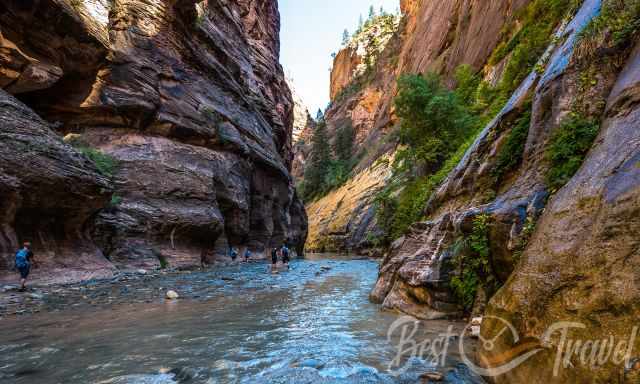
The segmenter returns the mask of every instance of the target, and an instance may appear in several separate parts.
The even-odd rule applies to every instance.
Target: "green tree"
[[[324,190],[325,180],[330,169],[332,160],[331,153],[331,149],[329,143],[326,124],[320,115],[319,122],[313,132],[311,140],[311,150],[309,162],[305,170],[304,179],[304,190],[305,194],[304,199],[311,198]]]
[[[430,172],[436,171],[448,156],[456,150],[473,127],[473,119],[456,94],[443,86],[438,75],[434,74],[424,75],[402,75],[398,81],[398,95],[395,100],[396,109],[401,121],[400,138],[402,143],[407,146],[405,150],[399,151],[396,161],[396,170],[405,173],[410,170],[422,168]]]
[[[371,5],[369,9],[369,20],[373,20],[376,16],[375,9],[373,5]]]
[[[338,161],[342,161],[346,164],[350,164],[352,158],[354,135],[354,131],[352,126],[350,123],[344,125],[337,131],[334,150]]]
[[[350,35],[348,29],[344,29],[342,39],[342,45],[347,46],[350,40]]]
[[[476,93],[482,79],[474,72],[471,66],[465,64],[458,67],[455,72],[456,87],[455,92],[458,96],[460,100],[470,107],[476,102]]]
[[[324,120],[324,115],[323,111],[319,108],[316,115],[316,121],[319,122],[323,122]]]

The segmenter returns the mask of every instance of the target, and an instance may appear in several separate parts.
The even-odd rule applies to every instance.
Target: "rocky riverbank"
[[[40,278],[24,292],[20,292],[17,284],[9,284],[10,275],[1,280],[5,283],[0,290],[0,318],[17,315],[27,315],[42,312],[58,312],[68,310],[85,310],[93,308],[102,308],[121,305],[162,302],[166,299],[166,293],[170,290],[176,291],[181,299],[207,299],[218,293],[230,290],[236,285],[243,283],[243,268],[257,264],[264,264],[266,278],[269,265],[260,261],[254,261],[249,263],[231,262],[216,265],[215,269],[203,269],[181,270],[177,269],[149,270],[142,269],[128,272],[117,272],[110,278],[99,278],[69,283],[62,283],[51,280],[47,282]],[[323,273],[327,270],[317,269],[317,273]]]

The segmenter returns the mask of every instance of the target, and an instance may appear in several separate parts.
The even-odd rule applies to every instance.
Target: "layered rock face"
[[[489,223],[485,233],[490,266],[501,289],[489,291],[480,289],[475,299],[474,314],[485,315],[481,331],[484,340],[494,340],[495,344],[480,346],[479,362],[494,383],[538,382],[561,383],[592,382],[636,382],[639,376],[637,356],[640,343],[637,338],[638,298],[638,227],[640,139],[638,135],[640,46],[620,48],[590,47],[600,58],[587,59],[577,50],[580,33],[600,11],[602,4],[597,0],[586,0],[571,19],[562,23],[551,46],[495,119],[482,131],[461,161],[431,198],[425,208],[430,220],[414,224],[409,233],[394,243],[382,263],[378,280],[370,298],[387,308],[401,311],[419,318],[440,318],[461,315],[460,299],[453,294],[451,279],[458,271],[456,255],[461,240],[472,238],[478,217]],[[576,112],[577,105],[588,115],[597,116],[601,125],[600,132],[579,171],[559,190],[550,189],[545,178],[550,166],[546,156],[554,136]],[[496,183],[492,171],[516,119],[528,112],[532,113],[521,164]],[[528,352],[534,355],[504,372],[499,370]]]
[[[172,265],[178,267],[214,261],[228,253],[228,246],[248,246],[255,254],[286,241],[300,252],[306,236],[306,215],[291,181],[293,104],[279,61],[279,16],[276,1],[169,1],[103,0],[70,1],[6,1],[0,6],[2,39],[0,80],[3,88],[27,105],[80,149],[89,148],[107,155],[118,165],[107,179],[96,176],[94,184],[105,183],[106,199],[99,192],[92,206],[77,200],[78,206],[94,215],[72,215],[109,260],[121,267]],[[33,192],[34,204],[47,201],[47,190]],[[49,248],[34,237],[35,249]],[[79,188],[62,180],[59,188]],[[32,237],[18,230],[18,238]],[[63,147],[82,159],[70,146]]]
[[[331,86],[332,104],[325,114],[325,118],[330,136],[335,136],[335,131],[346,124],[352,125],[355,133],[356,156],[361,160],[355,168],[353,179],[366,178],[374,164],[383,179],[390,177],[391,170],[388,162],[376,163],[379,158],[391,157],[397,146],[397,142],[387,136],[397,122],[394,115],[393,100],[396,94],[396,80],[401,73],[423,73],[429,71],[442,73],[445,79],[450,79],[455,69],[462,64],[468,64],[477,70],[483,67],[500,40],[500,31],[515,14],[530,2],[530,0],[506,1],[452,1],[442,2],[405,0],[400,2],[403,18],[396,34],[391,38],[378,58],[369,76],[370,80],[361,85],[353,85],[355,68],[363,61],[352,48],[346,47],[337,54],[331,74]],[[319,250],[323,248],[331,250],[345,249],[357,251],[364,251],[374,246],[369,240],[378,230],[375,215],[371,214],[373,210],[373,197],[385,184],[384,180],[352,204],[343,204],[334,196],[349,194],[349,188],[346,184],[334,194],[314,204],[323,207],[323,212],[349,217],[347,226],[336,236],[335,226],[331,225],[331,216],[315,217],[309,228],[310,236],[306,246],[310,250]]]
[[[502,383],[532,381],[563,382],[637,382],[640,375],[636,361],[640,345],[633,328],[638,326],[640,292],[638,264],[640,260],[640,134],[640,45],[638,45],[607,96],[607,106],[600,135],[578,174],[549,201],[538,227],[513,275],[490,303],[487,313],[507,320],[516,326],[519,334],[536,340],[544,349],[532,359],[496,380]],[[562,328],[547,337],[542,336],[561,321],[575,323],[566,328],[566,339],[599,342],[583,354],[596,353],[605,358],[596,365],[568,350],[566,343],[561,342]],[[481,360],[486,366],[493,367],[499,354],[510,355],[518,344],[512,340],[502,340],[495,350],[481,350]],[[501,325],[494,321],[487,321],[482,330],[484,337],[491,337],[499,332]],[[554,373],[557,356],[570,361],[572,365],[561,364]],[[558,79],[558,87],[570,79]],[[619,348],[617,355],[607,351]]]
[[[293,120],[292,141],[294,146],[293,150],[294,156],[291,173],[295,179],[299,179],[303,178],[306,159],[308,158],[310,148],[308,144],[311,139],[311,134],[315,128],[316,122],[311,116],[301,97],[296,91],[293,85],[293,80],[287,79],[287,82],[291,91],[294,105],[293,110]]]
[[[0,270],[12,269],[14,265],[14,254],[21,240],[30,240],[39,247],[37,261],[54,269],[63,267],[65,263],[75,262],[78,266],[76,276],[82,278],[98,277],[110,274],[113,269],[92,241],[86,225],[97,211],[108,203],[110,196],[110,182],[100,175],[93,164],[68,145],[38,116],[26,106],[4,91],[0,89],[0,117],[2,124],[0,137]]]
[[[340,50],[335,57],[331,71],[330,80],[330,97],[332,100],[352,81],[355,68],[362,63],[362,59],[355,50],[350,47],[345,48]]]

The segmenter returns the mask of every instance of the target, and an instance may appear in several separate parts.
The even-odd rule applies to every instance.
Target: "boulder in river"
[[[179,294],[176,291],[172,290],[168,290],[166,293],[165,297],[169,300],[174,300],[179,298]]]

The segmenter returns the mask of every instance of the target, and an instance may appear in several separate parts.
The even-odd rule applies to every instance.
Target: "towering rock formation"
[[[566,3],[566,18],[553,24],[556,31],[548,48],[494,119],[480,132],[459,163],[431,196],[423,211],[427,219],[412,226],[407,234],[394,242],[383,259],[371,299],[384,307],[425,319],[461,316],[465,308],[485,317],[481,331],[484,340],[494,340],[480,346],[479,364],[495,383],[637,382],[640,375],[637,329],[639,287],[640,229],[637,219],[640,205],[640,141],[638,125],[640,49],[637,38],[638,2],[587,0]],[[325,117],[331,130],[349,120],[356,130],[358,149],[369,148],[348,183],[307,207],[312,216],[308,246],[313,249],[369,247],[366,235],[376,232],[375,218],[370,215],[372,197],[384,183],[384,168],[397,143],[385,138],[395,122],[392,104],[397,74],[436,71],[448,82],[459,63],[480,70],[488,84],[496,84],[502,79],[513,56],[507,43],[524,27],[516,21],[520,10],[548,2],[526,1],[402,1],[405,17],[398,35],[383,52],[369,81],[357,87],[345,86],[344,73],[350,73],[348,53],[338,54],[334,102]],[[550,157],[558,138],[585,115],[601,128],[578,172],[555,187],[549,180]],[[523,135],[522,159],[500,177],[494,172],[518,122],[524,122],[529,134]],[[476,290],[456,289],[455,278],[473,284],[462,275],[464,263],[475,263],[492,275]],[[503,373],[500,369],[531,351],[534,355]],[[582,35],[582,31],[598,16],[605,5],[608,13]],[[463,308],[464,299],[470,299],[474,307]],[[582,141],[582,133],[570,138],[570,142]],[[505,26],[515,29],[504,36]],[[472,298],[460,297],[472,291]],[[617,20],[626,20],[623,29]]]
[[[3,259],[9,259],[20,239],[30,238],[37,250],[54,249],[47,238],[54,238],[61,248],[53,252],[49,265],[76,265],[82,261],[72,256],[76,246],[62,240],[79,237],[98,246],[104,256],[117,266],[192,266],[225,255],[229,246],[247,245],[257,252],[286,240],[300,251],[306,236],[306,215],[291,180],[293,103],[279,62],[279,16],[276,1],[114,0],[18,0],[0,3],[0,84],[10,95],[3,96],[13,108],[2,112],[40,123],[30,131],[36,143],[39,135],[66,135],[67,145],[55,140],[57,150],[78,162],[78,166],[48,150],[57,169],[32,169],[28,175],[4,171],[13,182],[1,196],[12,196],[15,215],[4,215],[5,239],[0,243]],[[43,179],[51,172],[54,191],[73,191],[59,208],[64,214],[45,210],[53,191],[28,186],[42,174]],[[115,166],[104,176],[97,175],[95,167],[74,148]],[[56,221],[57,230],[23,223]],[[22,155],[3,147],[3,157]],[[3,131],[16,130],[3,119]],[[69,166],[77,175],[64,171]],[[84,176],[85,182],[73,181]]]
[[[293,84],[293,80],[287,78],[287,82],[291,91],[294,105],[293,110],[294,115],[293,120],[292,141],[294,146],[293,151],[295,158],[294,158],[291,172],[293,177],[300,180],[304,175],[304,171],[305,161],[308,155],[309,146],[306,144],[310,142],[311,134],[316,124],[299,94],[297,93]]]
[[[405,73],[423,73],[430,71],[441,73],[449,81],[458,65],[468,64],[477,70],[481,69],[500,41],[502,28],[531,0],[505,1],[451,1],[441,2],[402,0],[400,4],[403,17],[396,31],[385,44],[382,52],[376,54],[377,58],[373,69],[368,74],[365,82],[355,78],[362,60],[354,46],[347,46],[337,54],[331,74],[331,87],[332,103],[325,115],[329,132],[333,133],[345,124],[351,124],[355,131],[356,155],[360,160],[354,171],[353,180],[359,179],[371,186],[350,204],[343,204],[343,196],[352,195],[351,188],[348,184],[316,202],[308,210],[317,213],[320,206],[325,214],[314,215],[309,225],[309,237],[306,245],[309,250],[336,249],[364,250],[375,245],[370,240],[379,232],[374,212],[373,201],[376,194],[386,183],[391,174],[389,162],[376,160],[391,157],[397,146],[397,141],[387,135],[397,122],[393,108],[393,99],[396,94],[396,81],[399,75]],[[337,226],[331,217],[335,215],[346,218]]]

